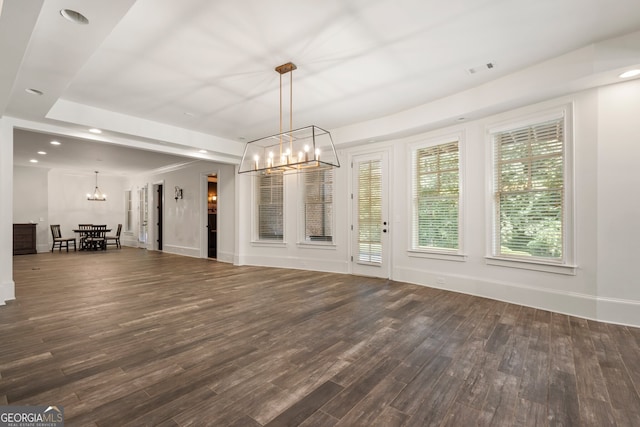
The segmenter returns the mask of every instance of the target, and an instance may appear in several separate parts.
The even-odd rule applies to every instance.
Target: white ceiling
[[[197,160],[197,158],[191,158],[99,142],[82,139],[16,129],[14,133],[14,165],[50,168],[59,168],[69,170],[82,170],[88,173],[108,171],[110,175],[128,176],[173,167],[177,167]],[[52,145],[52,141],[58,142],[60,145]],[[43,152],[47,154],[38,154]]]
[[[157,150],[184,155],[195,147],[236,157],[242,142],[278,132],[278,75],[273,68],[288,61],[294,62],[294,128],[315,124],[331,131],[405,112],[499,79],[584,47],[640,30],[640,0],[341,0],[245,0],[223,1],[197,0],[4,0],[0,17],[0,56],[5,63],[0,72],[0,114],[39,124],[40,133],[52,127],[80,138],[88,125],[104,128],[103,142],[158,141]],[[74,9],[88,17],[89,25],[76,25],[60,17],[59,9]],[[535,84],[531,83],[531,94],[521,96],[520,103],[536,99]],[[24,88],[35,88],[45,93],[41,96],[27,95]],[[639,46],[627,46],[640,64]],[[17,134],[16,144],[22,143],[22,134]],[[594,73],[604,64],[593,65]]]

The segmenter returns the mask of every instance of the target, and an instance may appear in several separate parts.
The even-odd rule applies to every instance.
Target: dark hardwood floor
[[[66,426],[188,426],[461,426],[484,425],[511,426],[640,426],[640,329],[600,323],[496,301],[396,282],[345,275],[255,267],[244,267],[124,247],[100,253],[49,253],[13,257],[17,299],[0,308],[0,405],[64,405]]]

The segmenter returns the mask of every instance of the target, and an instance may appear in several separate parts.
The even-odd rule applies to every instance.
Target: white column
[[[0,118],[0,201],[0,242],[3,242],[0,246],[0,305],[4,305],[7,300],[15,299],[15,285],[13,279],[12,259],[13,255],[13,138],[13,127],[7,118]]]

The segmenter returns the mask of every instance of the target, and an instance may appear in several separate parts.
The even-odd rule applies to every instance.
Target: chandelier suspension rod
[[[282,73],[280,73],[279,79],[280,83],[280,87],[279,92],[280,96],[279,100],[280,116],[280,131],[279,138],[280,142],[279,146],[280,150],[280,157],[281,159],[283,154],[282,147],[282,142],[283,124],[282,126],[283,120],[283,116],[282,111],[283,113],[282,98]]]
[[[293,127],[292,122],[293,124],[293,108],[292,104],[293,100],[293,81],[292,83],[293,76],[293,72],[289,72],[290,76],[290,119],[289,134],[290,144],[289,151],[291,156],[294,156],[293,149],[293,137],[292,133]]]

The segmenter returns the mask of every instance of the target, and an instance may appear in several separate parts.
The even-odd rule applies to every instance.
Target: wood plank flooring
[[[486,299],[390,281],[346,275],[256,267],[243,267],[137,249],[126,248],[98,253],[51,253],[13,257],[17,299],[0,308],[0,405],[63,405],[68,426],[386,426],[640,426],[640,329],[610,325]]]

